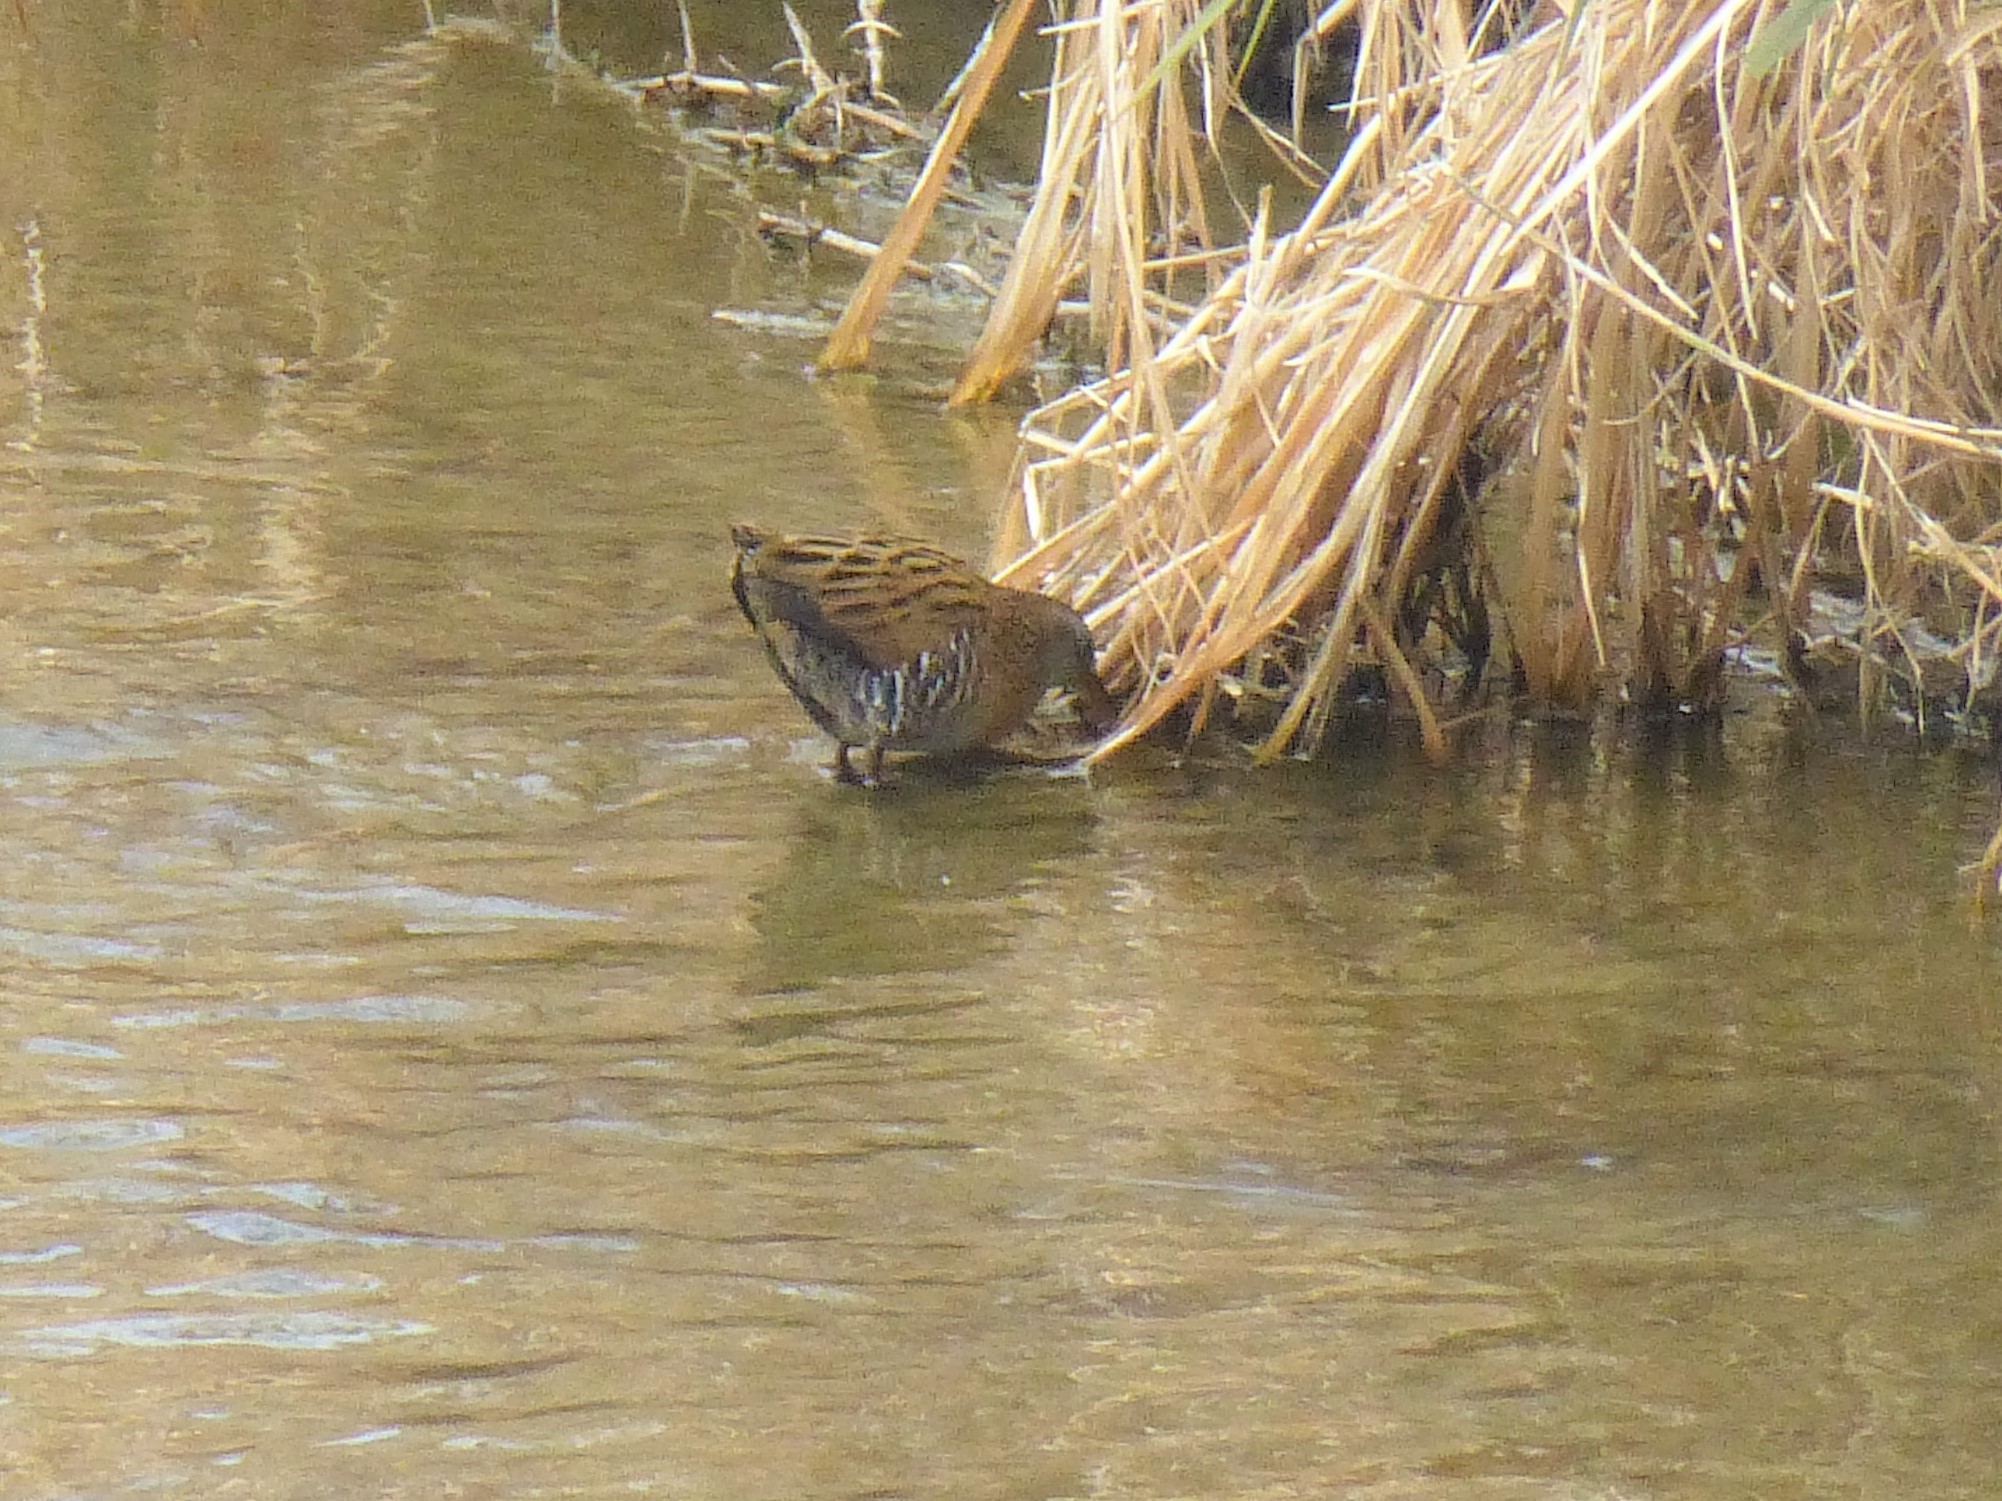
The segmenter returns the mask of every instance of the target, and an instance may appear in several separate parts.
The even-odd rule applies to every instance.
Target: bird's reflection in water
[[[1004,899],[1030,885],[1049,867],[1074,860],[1094,847],[1094,791],[1083,781],[1054,780],[1038,769],[973,762],[912,763],[901,769],[896,787],[864,795],[830,787],[826,796],[807,800],[790,841],[789,857],[780,878],[754,898],[753,921],[760,940],[746,984],[755,993],[803,990],[835,978],[959,970],[1007,941]]]

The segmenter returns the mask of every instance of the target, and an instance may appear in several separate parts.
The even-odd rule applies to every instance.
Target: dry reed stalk
[[[1912,654],[1901,622],[1920,610],[1956,615],[1970,665],[2002,637],[2002,286],[2002,237],[1988,159],[2002,142],[2002,25],[1920,0],[1868,0],[1818,21],[1803,48],[1762,78],[1742,66],[1746,40],[1779,10],[1763,0],[1492,0],[1480,8],[1361,0],[1356,137],[1302,226],[1281,236],[1258,231],[1203,305],[1156,344],[1139,321],[1122,368],[1041,408],[1025,422],[1013,574],[1066,591],[1109,633],[1110,667],[1141,694],[1103,755],[1185,706],[1200,723],[1243,661],[1287,661],[1290,696],[1264,751],[1310,748],[1333,696],[1359,660],[1376,660],[1434,740],[1438,726],[1423,687],[1435,648],[1398,613],[1427,559],[1463,455],[1478,453],[1489,476],[1476,522],[1495,567],[1491,594],[1532,697],[1581,709],[1611,686],[1654,704],[1711,702],[1755,576],[1790,642],[1825,557],[1846,547],[1861,564],[1871,643],[1892,667]],[[1077,140],[1074,98],[1052,95],[1051,132],[1066,194],[1093,145]]]
[[[956,98],[952,113],[934,145],[909,200],[847,304],[820,357],[819,368],[830,371],[856,368],[866,363],[875,326],[907,262],[914,254],[932,214],[949,181],[951,168],[1034,6],[1034,0],[1009,0],[1005,9],[999,12],[960,80],[955,80]]]
[[[1170,261],[1187,245],[1206,253],[1213,247],[1198,177],[1196,135],[1180,90],[1149,85],[1168,47],[1200,16],[1199,0],[1075,0],[1058,6],[1053,65],[1037,190],[998,297],[950,398],[954,406],[986,401],[1025,367],[1067,287],[1082,274],[1088,287],[1092,340],[1110,362],[1148,368],[1149,293],[1161,260],[1150,253],[1150,239],[1162,238]]]

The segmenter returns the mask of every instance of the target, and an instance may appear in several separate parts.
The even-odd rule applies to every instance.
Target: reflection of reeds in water
[[[1330,703],[1359,663],[1373,661],[1444,751],[1428,674],[1442,660],[1438,633],[1402,614],[1472,474],[1486,588],[1528,692],[1545,703],[1582,708],[1611,685],[1635,699],[1705,706],[1715,701],[1724,651],[1754,621],[1746,601],[1757,582],[1781,644],[1804,626],[1808,589],[1832,554],[1860,562],[1863,643],[1895,668],[1907,654],[1902,624],[1918,615],[1957,644],[1971,683],[2002,635],[2002,253],[1990,180],[2002,120],[2002,30],[1907,0],[1830,11],[1773,71],[1753,76],[1745,49],[1766,14],[1752,0],[1622,0],[1536,8],[1363,5],[1353,141],[1336,172],[1295,230],[1274,233],[1263,216],[1205,302],[1156,339],[1133,226],[1146,222],[1135,186],[1161,179],[1186,150],[1184,133],[1117,96],[1086,103],[1088,68],[1059,75],[1045,169],[1057,175],[1063,232],[1025,235],[1013,283],[1061,274],[1070,245],[1089,242],[1093,277],[1117,283],[1114,372],[1032,414],[1025,428],[1016,582],[1035,581],[1091,613],[1117,673],[1144,690],[1114,745],[1191,706],[1200,722],[1249,656],[1268,651],[1281,698],[1266,749],[1311,744]],[[1133,129],[1155,179],[1109,145],[1097,147],[1102,201],[1069,187],[1086,152],[1078,136]],[[1065,45],[1088,53],[1097,22],[1118,12],[1122,36],[1167,8],[1080,3]]]
[[[274,84],[246,94],[237,75],[294,79],[297,28],[257,24],[230,35],[222,74],[201,61],[197,7],[161,19],[177,45],[142,44],[120,54],[121,90],[164,79],[156,106],[157,179],[145,194],[102,178],[101,163],[128,151],[129,120],[79,107],[88,86],[110,82],[92,24],[51,14],[33,61],[49,85],[20,94],[35,105],[2,131],[11,149],[16,137],[62,143],[37,169],[35,212],[19,229],[21,305],[12,321],[0,293],[0,321],[19,323],[24,421],[0,457],[0,489],[47,485],[29,509],[53,523],[66,505],[90,543],[36,558],[37,587],[70,581],[123,587],[75,591],[67,607],[87,613],[96,642],[161,645],[255,635],[277,614],[306,607],[332,591],[324,560],[327,517],[349,493],[327,456],[373,409],[370,387],[388,370],[411,277],[433,274],[426,243],[414,235],[435,184],[437,83],[457,44],[500,36],[490,28],[452,26],[304,89]],[[188,412],[199,442],[125,444],[114,436],[125,417],[169,430],[168,411]],[[54,275],[45,277],[43,236],[52,224],[65,229],[47,248]],[[89,228],[100,222],[132,227],[115,235]]]

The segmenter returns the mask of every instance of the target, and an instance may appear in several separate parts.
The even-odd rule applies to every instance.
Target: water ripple
[[[382,1287],[382,1279],[366,1274],[323,1274],[300,1269],[272,1268],[218,1276],[187,1283],[162,1285],[145,1289],[148,1297],[210,1296],[245,1299],[279,1299],[376,1290]]]
[[[349,1240],[354,1238],[342,1232],[298,1223],[255,1211],[223,1210],[199,1212],[188,1216],[188,1223],[204,1233],[235,1244],[258,1246],[276,1246]]]
[[[640,1242],[631,1236],[590,1232],[558,1232],[511,1241],[392,1231],[364,1232],[339,1231],[302,1223],[253,1210],[213,1210],[188,1214],[187,1222],[201,1232],[233,1244],[268,1247],[337,1242],[380,1248],[415,1247],[447,1248],[482,1253],[500,1253],[515,1245],[617,1254],[638,1250]]]
[[[106,1348],[176,1348],[197,1346],[242,1345],[294,1351],[324,1351],[386,1338],[397,1338],[432,1333],[433,1326],[418,1321],[369,1318],[326,1311],[303,1311],[283,1314],[149,1315],[50,1326],[24,1331],[7,1343],[21,1354],[50,1358],[90,1355]]]
[[[472,1004],[446,997],[425,995],[388,994],[353,997],[339,1000],[283,1002],[263,1005],[233,1004],[136,1013],[114,1018],[111,1025],[126,1029],[157,1029],[207,1025],[244,1019],[289,1022],[332,1020],[372,1023],[393,1022],[448,1022],[462,1019],[476,1010]]]
[[[178,1140],[186,1133],[178,1122],[158,1119],[103,1119],[93,1120],[32,1122],[0,1128],[0,1146],[39,1150],[112,1151]]]
[[[725,736],[693,740],[657,740],[648,742],[645,748],[653,758],[669,765],[692,766],[707,766],[746,759],[750,750],[750,740],[740,736]]]
[[[0,1251],[0,1265],[16,1265],[39,1264],[83,1254],[83,1246],[71,1243],[60,1243],[35,1251]]]
[[[322,1441],[317,1447],[345,1447],[360,1446],[384,1441],[401,1435],[404,1430],[396,1425],[382,1428],[367,1430],[340,1438]]]
[[[58,966],[88,965],[109,960],[157,959],[164,952],[158,944],[133,942],[80,934],[48,933],[13,927],[0,927],[0,948]]]
[[[490,895],[471,895],[420,884],[390,882],[347,889],[323,890],[272,882],[270,887],[297,900],[320,904],[376,904],[400,909],[430,923],[549,921],[613,923],[621,920],[612,914],[510,897]]]
[[[28,1054],[59,1056],[82,1059],[103,1060],[120,1060],[124,1055],[112,1047],[71,1039],[45,1036],[27,1038],[22,1044],[22,1050]]]
[[[82,1202],[125,1205],[164,1205],[184,1202],[191,1197],[190,1191],[166,1184],[139,1179],[108,1177],[67,1181],[50,1190],[61,1198]]]
[[[391,1232],[360,1233],[329,1230],[254,1211],[227,1210],[199,1212],[188,1216],[189,1223],[206,1234],[238,1245],[274,1246],[337,1241],[375,1247],[425,1246],[444,1247],[492,1254],[507,1249],[504,1241]]]
[[[78,767],[136,758],[159,758],[170,754],[166,747],[146,737],[116,726],[72,727],[22,722],[0,724],[0,770],[14,771],[30,769]]]

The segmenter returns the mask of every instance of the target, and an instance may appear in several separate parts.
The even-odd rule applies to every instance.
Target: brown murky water
[[[1556,732],[1498,731],[1487,755],[1444,775],[1378,746],[1260,776],[1138,760],[1089,782],[918,774],[881,797],[838,788],[726,602],[721,524],[889,523],[973,546],[1006,475],[1009,417],[949,418],[907,392],[946,364],[911,308],[886,382],[814,382],[800,334],[711,312],[822,314],[848,275],[770,262],[748,236],[742,187],[615,103],[552,80],[524,45],[419,37],[414,6],[28,5],[0,10],[0,638],[0,1493],[10,1496],[1367,1497],[1991,1497],[2002,1483],[2002,1172],[1996,936],[1970,929],[1954,869],[1986,836],[1993,782],[1965,762],[1840,748],[1737,720],[1720,742],[1650,755]]]

